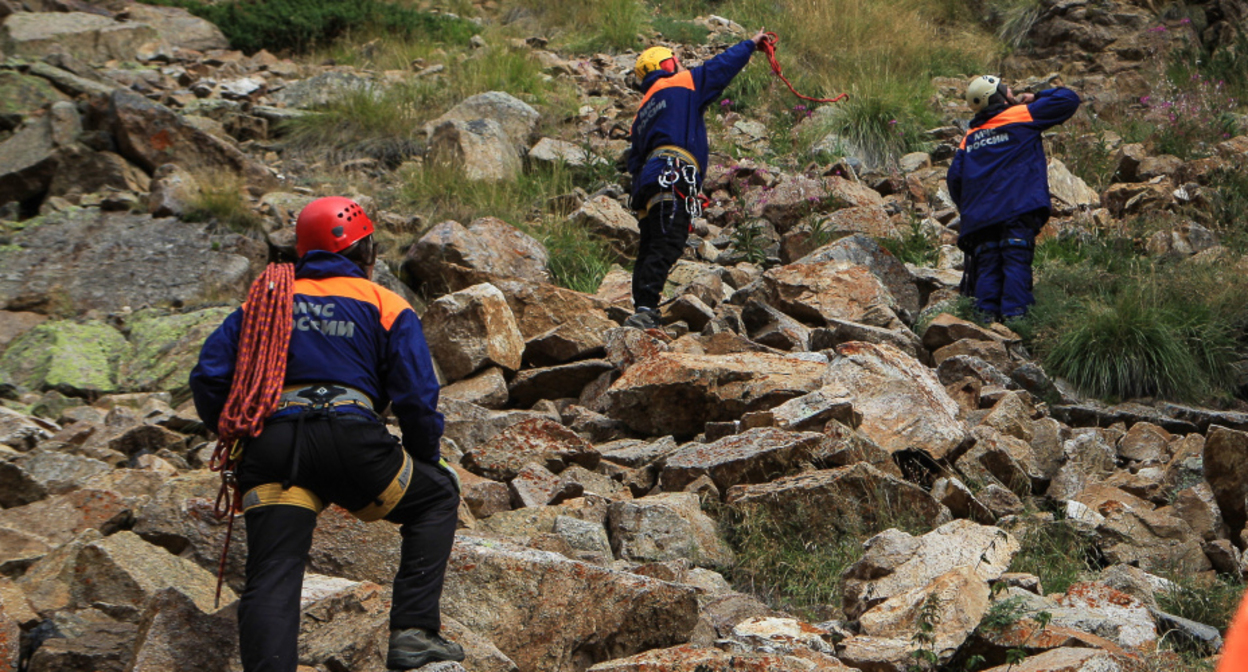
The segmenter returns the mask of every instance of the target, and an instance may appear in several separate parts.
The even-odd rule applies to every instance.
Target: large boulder
[[[849,398],[862,416],[860,431],[889,452],[912,448],[925,450],[937,459],[945,457],[963,441],[967,432],[958,417],[959,407],[949,396],[932,371],[910,356],[890,346],[856,342],[839,345],[837,351],[840,356],[828,368],[824,390],[832,396]]]
[[[610,242],[613,250],[619,260],[631,259],[636,256],[640,239],[640,231],[637,219],[615,199],[607,195],[600,195],[588,200],[569,216],[573,224],[584,228]]]
[[[679,559],[687,559],[697,565],[714,567],[731,565],[733,559],[731,550],[718,534],[715,521],[702,512],[698,496],[694,493],[661,493],[634,500],[613,502],[609,510],[608,529],[614,554],[618,559],[636,562],[660,562]]]
[[[67,96],[54,87],[45,79],[12,71],[0,72],[0,114],[25,116],[54,102],[69,100]]]
[[[915,631],[916,624],[930,618],[934,626],[929,635],[933,638],[923,646],[935,654],[940,661],[948,661],[980,623],[990,605],[990,584],[973,565],[961,565],[953,568],[922,585],[891,596],[861,615],[858,620],[864,635],[873,637],[901,639],[909,638]]]
[[[644,652],[633,656],[600,663],[590,668],[588,672],[743,672],[747,671],[790,672],[852,672],[852,668],[847,667],[831,656],[811,651],[784,654],[776,652],[751,652],[729,651],[709,646],[684,645]]]
[[[118,371],[120,363],[130,355],[129,345],[119,332],[102,322],[86,322],[54,321],[41,324],[13,343],[0,358],[0,372],[4,377],[23,388],[31,390],[57,390],[65,394],[77,395],[115,392],[120,389]]]
[[[578,464],[589,469],[596,467],[600,459],[598,452],[587,442],[569,429],[558,423],[547,419],[528,419],[508,427],[488,442],[465,453],[462,462],[465,468],[477,474],[494,480],[505,481],[514,478],[527,463],[535,463],[554,473],[559,473],[572,464]]]
[[[222,550],[224,546],[228,520],[217,519],[214,510],[215,500],[221,485],[221,477],[216,473],[204,469],[168,480],[160,486],[143,507],[136,511],[133,531],[149,542],[160,546],[174,554],[192,561],[204,568],[214,572],[218,570]],[[229,585],[241,589],[246,557],[245,544],[231,543],[225,567],[225,576]],[[240,516],[235,522],[235,542],[245,537],[245,520]]]
[[[47,448],[38,448],[11,461],[0,462],[0,507],[10,508],[31,503],[52,495],[62,494],[82,487],[90,481],[93,477],[110,471],[110,466],[99,460]]]
[[[816,389],[826,366],[817,362],[762,353],[742,353],[726,355],[697,355],[677,353],[658,353],[634,364],[608,389],[603,401],[605,414],[623,422],[633,429],[653,435],[692,436],[702,431],[706,422],[735,420],[747,412],[767,409]]]
[[[51,128],[46,117],[32,120],[0,144],[0,203],[25,200],[42,195],[48,190],[60,164],[60,156],[56,151]]]
[[[159,547],[149,544],[132,532],[122,531],[86,545],[81,549],[76,560],[73,591],[75,604],[84,607],[99,603],[134,608],[140,613],[164,590],[171,589],[181,594],[203,612],[215,611],[215,594],[216,580],[212,573]],[[222,604],[228,604],[236,598],[230,588],[222,587]]]
[[[796,263],[766,271],[759,284],[743,290],[733,297],[734,302],[750,298],[759,299],[804,322],[822,326],[841,320],[888,328],[903,327],[895,312],[898,307],[895,299],[888,289],[870,269],[851,262],[832,260],[818,263]]]
[[[529,146],[529,141],[540,119],[540,113],[529,105],[505,92],[493,91],[469,97],[443,115],[426,125],[426,133],[433,138],[437,133],[437,129],[447,122],[471,123],[487,120],[494,122],[517,156],[516,150],[522,151]]]
[[[669,491],[678,491],[703,476],[709,476],[721,492],[726,492],[731,486],[743,483],[764,483],[796,472],[826,450],[824,445],[830,442],[826,435],[810,432],[791,432],[774,428],[759,428],[723,438],[711,444],[690,443],[666,458],[660,477],[663,488]]]
[[[173,315],[162,315],[158,313],[141,313],[129,322],[132,356],[121,364],[120,373],[125,388],[130,390],[169,391],[181,397],[189,393],[188,380],[190,372],[197,362],[199,353],[205,340],[224,320],[232,310],[228,308],[211,308],[203,310]]]
[[[84,12],[16,12],[8,16],[0,27],[0,47],[8,55],[37,59],[53,54],[66,54],[82,61],[100,63],[111,60],[133,60],[138,52],[159,42],[157,31],[147,24],[136,22],[119,22],[107,16]]]
[[[233,144],[196,127],[172,110],[131,91],[118,89],[107,98],[94,101],[96,122],[112,131],[120,154],[150,173],[166,163],[176,163],[196,175],[225,175],[245,181],[249,187],[263,188],[275,184],[272,173],[263,165],[250,158]]]
[[[967,568],[984,583],[984,589],[1004,573],[1021,546],[1016,539],[999,528],[980,525],[967,520],[954,520],[919,538],[897,529],[891,529],[867,540],[863,557],[845,572],[844,609],[851,617],[861,616],[887,600],[927,586],[951,570]]]
[[[1248,510],[1245,503],[1248,499],[1248,481],[1241,477],[1248,468],[1248,432],[1238,431],[1215,425],[1209,430],[1203,453],[1203,471],[1205,479],[1209,484],[1224,519],[1233,534],[1237,535],[1248,526]]]
[[[232,609],[210,610],[177,588],[163,588],[151,598],[140,621],[134,644],[134,656],[126,672],[160,672],[195,669],[205,672],[227,672],[236,658],[237,638],[237,621]]]
[[[698,621],[698,600],[695,588],[665,582],[569,560],[561,555],[518,547],[490,540],[461,536],[452,551],[442,602],[444,611],[471,630],[487,638],[514,661],[522,672],[579,672],[596,663],[688,641]]]
[[[13,246],[0,246],[0,307],[51,312],[59,310],[114,312],[150,305],[191,305],[223,291],[240,297],[269,255],[265,245],[239,235],[210,233],[207,225],[186,223],[175,219],[155,219],[147,215],[113,214],[86,209],[31,220],[12,240]]]
[[[150,178],[138,167],[128,162],[120,155],[107,151],[94,151],[84,146],[76,144],[60,148],[57,153],[58,169],[48,188],[48,195],[80,201],[84,195],[100,192],[119,192],[146,193],[150,187]]]
[[[915,277],[902,262],[885,249],[871,236],[855,234],[841,238],[815,250],[794,262],[800,264],[815,264],[831,261],[849,262],[865,267],[877,276],[896,300],[900,309],[916,315],[920,307],[920,297]]]
[[[546,282],[549,278],[547,270],[548,255],[541,243],[497,218],[487,217],[475,220],[468,227],[449,220],[433,227],[407,251],[404,267],[412,277],[440,288],[461,289],[469,285],[492,280],[484,278],[474,278],[464,284],[452,284],[459,272],[451,266],[535,282]]]
[[[173,47],[198,51],[204,51],[228,48],[229,44],[223,33],[215,24],[195,16],[186,10],[179,7],[146,5],[138,3],[130,3],[127,8],[131,20],[151,26],[163,41]]]
[[[831,537],[841,533],[863,534],[903,520],[922,526],[932,526],[947,522],[950,512],[920,487],[888,474],[863,461],[849,466],[803,473],[760,484],[733,486],[727,493],[726,504],[745,515],[765,515],[776,521],[800,525],[817,537]]]
[[[432,356],[448,381],[460,380],[485,367],[498,366],[510,371],[519,370],[524,348],[524,343],[516,321],[501,291],[491,284],[481,284],[443,297],[430,304],[423,316],[424,330]]]
[[[430,137],[430,151],[435,161],[448,163],[463,171],[465,179],[472,181],[499,182],[513,179],[523,171],[522,159],[501,125],[492,119],[479,119],[471,121],[446,120],[433,127]]]

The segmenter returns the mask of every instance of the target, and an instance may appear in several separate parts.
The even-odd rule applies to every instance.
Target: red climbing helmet
[[[311,251],[320,250],[331,252],[340,252],[360,240],[374,233],[374,226],[362,208],[356,202],[344,197],[324,197],[310,202],[299,214],[296,225],[296,253],[301,257]]]

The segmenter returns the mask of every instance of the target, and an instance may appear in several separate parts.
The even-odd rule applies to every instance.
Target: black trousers
[[[632,292],[635,309],[646,308],[657,308],[660,302],[661,293],[672,268],[682,255],[689,236],[691,218],[685,207],[683,200],[657,202],[639,222],[640,242],[632,280]]]
[[[288,481],[312,491],[326,503],[334,503],[352,511],[364,508],[390,484],[403,462],[402,447],[380,422],[357,415],[343,413],[314,419],[270,422],[260,436],[247,444],[239,470],[240,486],[244,492],[262,484]],[[302,578],[318,515],[313,510],[289,505],[272,505],[252,509],[246,513],[247,543],[246,583],[239,605],[240,648],[245,672],[292,672],[296,671]],[[457,523],[459,499],[452,477],[437,465],[414,459],[413,475],[405,495],[384,519],[400,525],[401,557],[394,585],[390,623],[391,629],[422,628],[436,632],[440,627],[440,595]],[[291,476],[298,445],[298,463]]]

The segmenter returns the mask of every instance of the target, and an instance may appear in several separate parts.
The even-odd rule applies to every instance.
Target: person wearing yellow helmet
[[[633,178],[631,206],[638,213],[640,240],[632,284],[635,312],[624,325],[645,329],[659,326],[658,304],[668,273],[684,251],[693,218],[699,215],[702,178],[709,154],[704,112],[746,65],[766,34],[762,31],[696,67],[686,68],[671,49],[657,45],[644,50],[635,60],[634,73],[644,94],[631,130],[632,145],[627,167]]]

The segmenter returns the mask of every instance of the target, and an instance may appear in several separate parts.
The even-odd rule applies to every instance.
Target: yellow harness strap
[[[311,491],[298,486],[293,486],[287,489],[283,489],[281,483],[269,483],[252,488],[243,497],[242,503],[244,512],[261,507],[277,505],[297,506],[318,513],[325,508],[324,503]]]
[[[375,498],[373,504],[352,512],[354,516],[363,521],[370,522],[384,518],[401,500],[409,486],[414,465],[410,456],[404,450],[403,455],[403,465],[395,477],[383,492]]]
[[[669,156],[694,166],[700,172],[702,171],[701,167],[690,151],[675,145],[663,145],[654,149],[647,157],[646,161]]]

